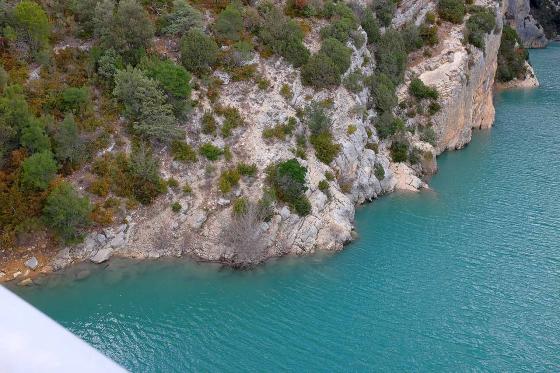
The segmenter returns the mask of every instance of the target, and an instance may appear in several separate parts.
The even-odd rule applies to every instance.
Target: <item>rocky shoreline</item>
[[[407,99],[409,82],[417,76],[426,84],[437,88],[442,110],[432,118],[437,140],[434,147],[416,135],[407,134],[409,142],[426,155],[422,162],[414,166],[392,162],[389,155],[390,142],[376,139],[380,146],[373,150],[369,145],[372,139],[367,127],[376,114],[373,109],[367,109],[369,88],[354,94],[341,87],[333,91],[315,91],[302,85],[297,71],[280,59],[262,59],[256,55],[254,62],[275,87],[289,84],[293,96],[288,101],[276,89],[265,92],[245,86],[243,82],[232,82],[224,72],[215,72],[224,83],[222,87],[222,104],[237,107],[244,118],[251,118],[251,122],[239,136],[240,154],[244,154],[243,161],[256,164],[263,169],[272,162],[293,157],[290,143],[267,144],[262,137],[262,131],[270,122],[284,122],[310,96],[317,101],[332,101],[333,133],[342,150],[330,168],[310,154],[302,164],[307,167],[309,189],[306,194],[312,204],[312,213],[305,217],[298,216],[285,207],[278,207],[270,220],[255,228],[262,245],[260,254],[251,259],[251,266],[271,258],[287,255],[308,255],[320,250],[338,251],[354,238],[353,226],[355,207],[394,190],[415,191],[429,186],[423,179],[437,170],[436,156],[447,150],[459,149],[470,142],[473,128],[490,128],[494,120],[493,92],[495,88],[534,87],[539,85],[531,69],[526,79],[503,87],[494,83],[503,16],[514,7],[510,2],[501,6],[489,1],[478,4],[496,8],[498,31],[486,36],[484,52],[462,43],[464,25],[454,25],[440,32],[440,41],[435,54],[418,58],[408,67],[404,83],[398,90],[399,102]],[[0,281],[14,281],[22,285],[31,285],[35,276],[61,270],[75,263],[89,261],[100,264],[115,256],[138,259],[188,256],[196,260],[239,266],[236,257],[241,254],[229,247],[223,235],[223,229],[231,223],[232,199],[209,192],[203,177],[205,170],[190,168],[174,161],[162,153],[162,172],[167,177],[190,182],[194,192],[186,197],[172,191],[148,207],[142,207],[126,216],[120,224],[89,234],[81,244],[64,248],[44,257],[28,257],[0,267]],[[435,1],[418,0],[408,2],[398,12],[392,23],[421,22],[429,9],[435,9]],[[352,68],[360,67],[365,73],[374,69],[373,55],[364,44],[360,49],[353,47]],[[250,182],[242,183],[232,196],[257,196],[265,184],[264,176]],[[329,186],[327,194],[316,187],[328,172],[338,176]],[[312,34],[304,41],[311,51],[317,50],[317,37]],[[184,207],[179,214],[169,210],[170,201],[178,201]],[[377,166],[383,168],[383,177],[379,179],[375,172]],[[409,118],[408,126],[424,118]],[[199,116],[210,103],[203,101]]]

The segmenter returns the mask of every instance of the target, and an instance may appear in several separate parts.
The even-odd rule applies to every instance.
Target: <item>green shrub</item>
[[[408,158],[408,144],[405,143],[400,141],[394,141],[391,146],[390,149],[390,153],[391,157],[394,162],[405,162]]]
[[[187,183],[186,182],[182,189],[183,193],[186,194],[191,194],[192,192],[192,187]]]
[[[435,25],[422,24],[419,30],[419,34],[422,39],[424,44],[426,45],[433,46],[437,45],[439,41],[437,33],[438,29],[439,28]]]
[[[290,86],[288,84],[284,84],[281,86],[280,93],[286,100],[291,100],[293,97],[293,93]]]
[[[219,180],[219,188],[222,193],[227,193],[231,192],[232,188],[238,185],[241,176],[237,168],[234,169],[226,170],[221,173]]]
[[[338,40],[334,38],[326,38],[323,42],[319,53],[322,53],[329,57],[333,62],[339,75],[343,74],[347,71],[351,64],[351,58],[352,52],[350,48],[346,47],[343,43]]]
[[[332,134],[329,132],[322,132],[322,133],[315,135],[310,136],[310,141],[313,146],[315,150],[316,157],[321,161],[326,164],[330,164],[336,157],[340,151],[340,145],[335,143],[334,143]]]
[[[208,111],[205,111],[203,115],[201,122],[201,127],[202,133],[207,134],[215,135],[216,133],[217,128],[217,124],[215,119],[212,113]]]
[[[22,164],[21,180],[24,187],[30,189],[46,190],[53,178],[55,177],[58,167],[50,151],[43,151],[45,152],[36,153],[25,159]]]
[[[376,60],[377,64],[376,69],[378,73],[382,73],[388,76],[395,86],[399,85],[403,80],[405,68],[406,68],[407,56],[405,45],[401,34],[397,31],[390,28],[383,35],[380,40],[376,53]]]
[[[304,193],[308,189],[305,185],[305,180],[307,168],[303,166],[295,159],[291,159],[271,166],[268,170],[268,175],[267,179],[274,191],[277,198],[282,201],[286,202],[290,207],[293,210],[301,216],[307,215],[311,210],[311,206]]]
[[[257,168],[256,164],[252,164],[240,163],[237,166],[237,170],[241,176],[253,177],[255,176],[257,172]]]
[[[407,25],[402,29],[401,34],[404,42],[406,53],[410,53],[419,49],[423,47],[425,41],[421,38],[419,27],[412,23]]]
[[[167,179],[167,186],[170,188],[175,189],[179,187],[179,182],[175,178],[171,177]]]
[[[285,124],[277,124],[273,127],[271,127],[264,129],[262,134],[263,138],[267,139],[276,138],[280,140],[285,140],[287,136],[291,135],[295,129],[296,123],[296,119],[291,116]]]
[[[262,26],[259,31],[259,37],[263,44],[273,52],[282,56],[289,62],[296,67],[301,66],[306,63],[309,57],[309,51],[302,43],[304,35],[297,22],[285,16],[280,9],[274,6],[264,8],[264,10]]]
[[[384,180],[385,176],[385,171],[382,165],[378,163],[375,163],[374,170],[374,176],[380,181]]]
[[[60,100],[59,108],[61,112],[69,112],[78,113],[82,111],[86,106],[89,102],[89,93],[87,88],[70,87],[62,91],[61,95]]]
[[[312,56],[306,64],[301,69],[301,75],[302,83],[306,85],[312,86],[318,89],[326,88],[332,86],[336,86],[340,84],[340,76],[334,62],[326,55],[319,53]]]
[[[351,61],[351,50],[335,38],[329,38],[324,40],[320,50],[317,54],[312,56],[309,60],[307,64],[302,67],[301,71],[302,83],[313,86],[320,89],[340,84],[340,76],[350,67]]]
[[[328,181],[332,181],[335,180],[335,177],[333,173],[329,171],[328,171],[326,172],[325,173],[325,177]]]
[[[382,73],[377,73],[373,78],[371,90],[371,98],[375,107],[378,112],[382,113],[389,112],[397,105],[398,99],[396,95],[396,88],[393,82],[386,74]]]
[[[202,13],[193,7],[185,0],[174,0],[173,3],[172,11],[166,14],[161,17],[161,32],[168,35],[181,36],[187,33],[192,28],[203,28],[203,18]]]
[[[62,182],[53,189],[47,198],[43,210],[43,217],[46,225],[52,229],[66,241],[72,241],[80,238],[82,229],[86,228],[90,223],[90,217],[91,208],[89,200],[85,197],[80,197],[70,184],[66,182]]]
[[[378,143],[368,142],[367,144],[366,142],[365,148],[373,151],[377,154],[379,151],[379,147]]]
[[[528,54],[527,50],[520,46],[522,44],[518,37],[517,33],[514,29],[507,25],[504,25],[501,40],[498,56],[498,64],[496,76],[496,79],[501,82],[507,82],[517,78],[518,79],[523,79],[527,73],[527,69],[525,64],[528,59]]]
[[[473,7],[470,13],[472,13],[467,22],[465,32],[469,43],[480,49],[485,49],[485,35],[493,31],[496,26],[496,17],[493,11],[489,9],[481,7]]]
[[[363,84],[364,77],[361,71],[359,70],[355,70],[349,74],[344,78],[343,83],[344,87],[349,90],[349,91],[357,94],[358,93],[362,91],[364,87]]]
[[[368,40],[368,44],[375,43],[379,42],[381,35],[379,22],[372,11],[370,9],[366,9],[363,17],[361,23],[362,28],[363,28],[367,35]]]
[[[208,70],[217,60],[219,48],[214,40],[199,29],[190,29],[181,40],[181,59],[184,67],[191,72],[200,74]]]
[[[219,15],[214,25],[214,28],[218,36],[225,39],[236,41],[240,39],[241,32],[243,31],[243,18],[239,7],[233,4],[229,4]]]
[[[409,93],[418,99],[430,99],[437,100],[439,96],[437,90],[424,84],[422,80],[418,78],[414,78],[411,82],[409,88]]]
[[[462,23],[465,13],[465,8],[463,0],[439,0],[438,7],[438,14],[443,20],[458,24]]]
[[[309,129],[312,135],[317,135],[324,132],[330,132],[332,125],[332,121],[326,110],[319,103],[315,102],[306,107],[304,114],[304,123]]]
[[[424,142],[426,142],[432,145],[432,146],[436,146],[436,134],[433,128],[431,127],[427,127],[421,132],[420,136],[420,140]]]
[[[71,165],[76,165],[85,159],[87,155],[84,152],[83,146],[85,141],[80,137],[77,125],[72,114],[68,114],[56,130],[53,136],[56,159],[60,162],[65,162]]]
[[[190,87],[191,76],[183,67],[176,64],[169,59],[161,60],[154,57],[143,59],[140,66],[147,76],[153,79],[159,83],[164,92],[172,98],[179,100],[189,98],[191,93],[191,85]]]
[[[267,90],[270,86],[270,81],[265,78],[260,78],[257,83],[257,87],[261,90]]]
[[[50,151],[51,145],[50,140],[45,130],[45,125],[39,120],[31,120],[28,125],[23,128],[21,132],[20,141],[22,146],[26,148],[30,154],[40,152],[46,151]],[[0,159],[3,154],[0,150]]]
[[[221,131],[223,136],[228,138],[231,134],[233,129],[244,125],[244,122],[238,109],[230,106],[231,107],[226,107],[220,108],[215,111],[219,114],[224,116],[224,120]]]
[[[394,117],[392,113],[386,112],[379,116],[375,124],[375,128],[380,139],[385,139],[399,132],[404,131],[405,127],[404,122],[399,117]]]
[[[234,202],[232,211],[234,215],[243,215],[247,213],[249,205],[249,202],[246,197],[238,197]]]
[[[209,160],[214,161],[218,160],[220,156],[224,155],[224,151],[220,148],[210,143],[205,143],[199,149],[201,154]]]
[[[328,191],[329,187],[329,184],[327,180],[325,179],[323,180],[321,180],[318,185],[318,189],[323,192],[324,192]]]
[[[348,40],[352,31],[355,30],[356,26],[353,19],[346,18],[342,18],[337,20],[333,21],[328,25],[322,28],[320,32],[322,39],[333,38],[345,44]]]
[[[180,203],[176,201],[171,205],[172,212],[173,211],[175,213],[179,213],[182,209],[182,207]]]
[[[197,162],[197,156],[195,151],[192,146],[185,142],[178,140],[174,140],[171,145],[171,153],[174,159],[175,160],[185,162]]]
[[[396,3],[392,0],[379,0],[374,2],[374,9],[377,16],[383,26],[387,27],[390,25],[396,10]]]
[[[428,110],[428,111],[430,115],[434,115],[441,110],[441,106],[438,102],[434,101],[430,102]]]

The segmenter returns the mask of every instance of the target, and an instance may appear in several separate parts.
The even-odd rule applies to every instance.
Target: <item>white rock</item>
[[[218,205],[222,206],[226,206],[230,204],[231,202],[230,200],[222,198],[221,198],[217,201]]]
[[[33,257],[29,259],[24,263],[26,267],[31,268],[29,269],[35,270],[38,266],[39,264],[37,259],[34,255]]]
[[[14,279],[20,276],[22,273],[21,271],[18,271],[14,273],[13,276]]]
[[[114,248],[118,248],[123,246],[126,242],[125,237],[125,233],[123,232],[119,232],[110,242],[110,246]]]
[[[112,250],[109,248],[102,248],[93,256],[89,259],[94,263],[98,263],[96,264],[102,263],[106,261],[110,258],[112,254]]]

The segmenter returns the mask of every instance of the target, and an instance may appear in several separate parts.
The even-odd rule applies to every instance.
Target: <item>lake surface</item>
[[[497,119],[493,130],[477,132],[468,148],[439,157],[440,173],[431,180],[433,190],[412,195],[392,194],[357,210],[358,239],[339,254],[280,260],[251,272],[236,272],[179,260],[138,263],[115,261],[80,282],[55,277],[41,287],[16,290],[28,301],[127,368],[136,372],[196,371],[523,371],[560,371],[560,47],[556,44],[548,49],[531,51],[531,59],[542,85],[538,90],[501,92],[496,98]]]

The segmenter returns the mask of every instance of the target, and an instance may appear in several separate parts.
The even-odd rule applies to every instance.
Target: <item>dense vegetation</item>
[[[503,29],[500,48],[498,55],[498,65],[496,75],[496,79],[501,82],[506,82],[517,78],[522,79],[527,73],[525,64],[529,56],[528,51],[522,47],[516,31],[511,27],[506,25]]]

